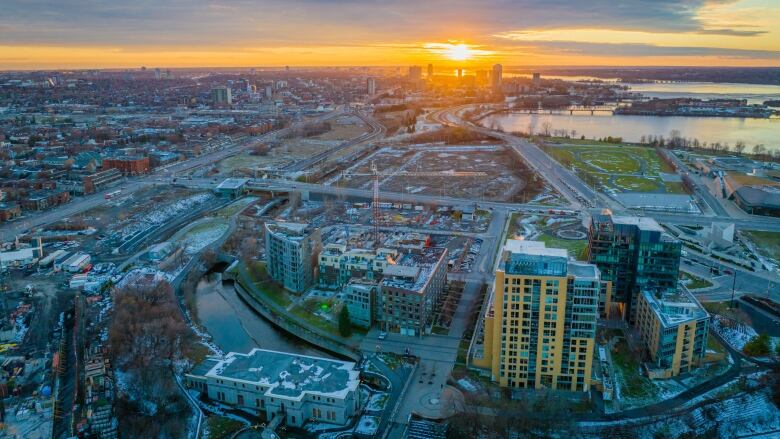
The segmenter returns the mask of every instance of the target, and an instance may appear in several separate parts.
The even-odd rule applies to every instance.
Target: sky
[[[344,66],[389,66],[433,63],[438,66],[473,68],[498,63],[508,66],[595,66],[600,65],[619,66],[780,66],[780,0],[57,0],[2,0],[0,19],[0,70],[157,67]]]

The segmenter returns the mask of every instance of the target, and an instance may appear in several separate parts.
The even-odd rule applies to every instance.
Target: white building
[[[237,407],[263,412],[269,422],[277,415],[284,415],[287,426],[302,427],[307,421],[343,425],[358,413],[360,405],[359,376],[355,363],[258,349],[254,349],[248,354],[230,352],[224,360],[208,359],[193,369],[185,378],[186,385],[207,395],[209,399]]]
[[[22,247],[17,241],[15,250],[3,252],[0,252],[0,269],[4,270],[10,267],[18,267],[34,263],[43,257],[43,250],[40,238],[33,238],[29,247]]]

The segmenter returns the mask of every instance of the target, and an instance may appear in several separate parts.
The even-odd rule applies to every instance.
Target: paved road
[[[360,111],[355,110],[354,115],[360,118],[363,122],[369,126],[370,131],[359,136],[341,143],[339,146],[322,152],[306,159],[294,162],[284,168],[285,171],[292,172],[298,172],[303,171],[312,166],[322,163],[332,155],[340,151],[353,147],[357,145],[375,140],[385,134],[386,128],[378,122],[372,117]]]
[[[237,154],[246,148],[257,143],[272,140],[294,128],[300,124],[326,120],[336,117],[344,113],[344,109],[338,109],[333,112],[325,114],[261,136],[253,137],[245,137],[226,148],[201,155],[201,156],[160,168],[150,175],[134,178],[124,178],[122,188],[122,196],[135,192],[154,183],[166,183],[178,174],[191,171],[197,168],[221,161],[226,158]],[[67,204],[58,207],[54,209],[32,214],[18,220],[0,225],[0,239],[4,242],[12,239],[16,236],[32,228],[47,224],[94,208],[108,202],[105,198],[105,194],[118,190],[116,185],[88,196],[79,197]]]
[[[442,393],[447,391],[447,380],[455,364],[461,339],[467,328],[469,316],[476,306],[483,284],[492,275],[493,259],[496,253],[507,216],[505,210],[494,213],[487,231],[478,235],[483,241],[480,252],[473,265],[475,271],[468,273],[449,274],[449,277],[465,281],[464,292],[454,314],[448,335],[431,335],[413,338],[396,334],[388,334],[386,339],[380,341],[378,329],[371,330],[361,344],[361,350],[367,353],[374,353],[379,346],[382,351],[403,354],[408,348],[410,353],[420,358],[420,363],[405,394],[388,436],[392,438],[401,437],[403,429],[410,414],[414,413],[433,418],[449,415],[450,407],[446,407],[446,398],[442,398]]]
[[[555,207],[526,203],[513,203],[481,200],[477,202],[471,199],[444,196],[416,194],[382,191],[383,199],[424,204],[429,203],[459,207],[473,206],[477,203],[480,207],[498,209],[508,211],[522,211],[529,212],[554,210],[574,213],[583,212],[591,214],[600,212],[599,208],[583,209],[574,209],[570,207]],[[655,218],[659,223],[699,226],[708,226],[715,222],[734,223],[738,229],[750,230],[773,231],[780,232],[780,218],[749,215],[743,218],[737,218],[717,216],[704,216],[700,214],[661,212],[646,211],[638,215]],[[305,183],[276,179],[256,179],[250,181],[250,188],[254,190],[265,191],[303,192],[352,197],[364,199],[372,199],[373,193],[369,190],[330,186],[313,183]],[[179,180],[178,184],[205,189],[216,187],[217,183],[208,179],[194,179],[192,180]],[[627,212],[617,210],[612,210],[618,214]]]
[[[444,125],[465,128],[503,141],[520,155],[524,161],[560,193],[575,207],[617,207],[615,202],[603,196],[585,183],[568,169],[553,159],[545,152],[535,144],[517,136],[483,127],[464,120],[458,117],[457,112],[470,106],[466,105],[452,109],[439,110],[431,115],[431,119],[435,120]]]

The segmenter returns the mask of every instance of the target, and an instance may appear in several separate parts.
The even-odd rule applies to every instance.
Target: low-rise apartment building
[[[354,278],[372,280],[378,280],[386,267],[394,262],[398,257],[398,251],[382,247],[377,250],[357,248],[348,249],[346,244],[327,244],[320,253],[318,259],[318,283],[321,288],[337,289],[343,287]]]
[[[408,253],[401,255],[395,263],[387,266],[383,273],[383,277],[380,283],[381,305],[381,311],[379,319],[384,330],[410,336],[420,336],[429,332],[433,322],[433,313],[434,307],[442,292],[446,281],[447,263],[447,248],[429,247],[414,253]]]

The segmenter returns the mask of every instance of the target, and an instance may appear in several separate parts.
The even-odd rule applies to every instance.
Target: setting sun
[[[456,45],[452,45],[448,48],[446,52],[446,56],[450,59],[456,61],[461,61],[469,59],[472,57],[472,53],[468,46],[464,44],[458,44]]]

